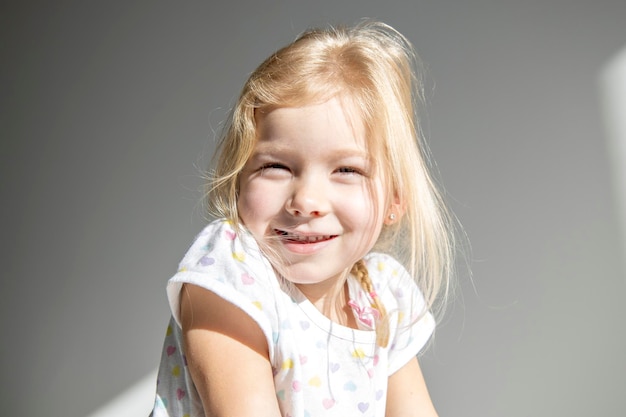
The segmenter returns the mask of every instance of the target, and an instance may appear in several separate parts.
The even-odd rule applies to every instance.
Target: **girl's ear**
[[[384,221],[385,225],[389,226],[399,221],[406,211],[406,207],[404,203],[403,203],[398,195],[395,195],[393,200],[387,210]]]

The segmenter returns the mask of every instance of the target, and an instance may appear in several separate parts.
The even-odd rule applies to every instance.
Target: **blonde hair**
[[[385,182],[388,202],[398,201],[402,211],[393,225],[384,227],[374,249],[393,253],[405,266],[423,292],[427,308],[431,310],[446,300],[454,263],[454,236],[451,217],[429,169],[429,156],[416,111],[423,98],[423,84],[417,74],[418,60],[409,41],[393,28],[380,22],[364,21],[352,27],[335,27],[309,30],[265,60],[250,76],[244,86],[218,149],[216,165],[209,184],[208,199],[209,208],[214,216],[230,218],[239,224],[237,205],[239,175],[252,153],[256,137],[255,111],[280,107],[292,107],[323,102],[335,96],[348,97],[366,127],[369,151]],[[353,266],[352,273],[358,273],[363,286],[372,285],[363,264]]]

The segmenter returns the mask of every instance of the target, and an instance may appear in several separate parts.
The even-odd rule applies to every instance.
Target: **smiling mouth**
[[[306,235],[294,234],[281,230],[275,229],[274,232],[284,240],[291,242],[307,244],[305,243],[315,243],[332,239],[338,236],[336,235]]]

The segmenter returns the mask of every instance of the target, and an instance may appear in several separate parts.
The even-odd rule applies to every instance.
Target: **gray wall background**
[[[618,416],[626,409],[625,284],[621,245],[598,78],[603,67],[626,43],[626,2],[615,0],[318,1],[152,2],[3,2],[1,8],[0,166],[2,241],[0,414],[15,416],[86,416],[156,367],[168,314],[163,286],[203,222],[199,171],[206,166],[214,146],[213,138],[248,73],[266,56],[310,25],[351,22],[365,16],[385,20],[411,39],[428,67],[431,93],[429,135],[432,149],[454,209],[471,239],[473,282],[465,272],[459,278],[459,292],[422,363],[432,395],[441,416]]]

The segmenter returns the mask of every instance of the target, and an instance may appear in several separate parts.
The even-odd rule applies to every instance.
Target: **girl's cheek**
[[[274,187],[261,184],[250,185],[242,187],[238,202],[238,207],[243,220],[247,218],[256,218],[274,214],[277,209],[281,206],[281,192]]]
[[[342,190],[337,193],[338,197],[342,200],[343,204],[341,205],[348,207],[348,206],[354,209],[370,210],[374,202],[374,200],[369,190],[360,187],[356,187],[348,190]]]

